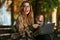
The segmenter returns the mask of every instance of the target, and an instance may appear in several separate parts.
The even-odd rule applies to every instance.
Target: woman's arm
[[[37,28],[38,30],[38,26],[40,25],[36,24],[31,24],[33,25],[29,25],[30,30],[34,32]]]
[[[33,26],[32,24],[33,28],[37,29],[39,25],[40,24],[33,24]]]
[[[24,28],[23,23],[23,19],[21,15],[20,14],[17,18],[16,22],[16,26],[17,30],[20,34],[21,35],[24,30],[23,31]]]

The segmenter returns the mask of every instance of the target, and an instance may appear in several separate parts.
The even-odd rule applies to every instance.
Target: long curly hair
[[[31,31],[29,28],[29,24],[30,25],[34,23],[34,19],[33,12],[31,4],[27,1],[23,1],[22,6],[21,4],[20,9],[16,22],[17,22],[16,26],[19,33],[22,35],[24,34],[24,32],[25,30],[28,34],[32,32]],[[21,12],[23,12],[24,5],[25,3],[29,3],[30,7],[30,11],[27,15]],[[23,33],[22,34],[22,32],[23,32]]]
[[[29,3],[30,7],[30,12],[28,14],[27,18],[25,17],[23,17],[27,19],[23,21],[29,20],[28,21],[27,24],[35,23],[34,22],[34,17],[32,8],[31,3],[27,1],[23,1],[20,7],[20,14],[24,16],[23,12],[22,14],[24,6],[25,3]]]

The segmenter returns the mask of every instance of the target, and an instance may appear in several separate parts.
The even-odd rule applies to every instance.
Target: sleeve
[[[29,29],[34,32],[36,29],[32,27],[34,26],[30,25],[29,24]]]
[[[17,18],[16,23],[16,27],[19,33],[22,34],[24,26],[23,25],[23,21],[22,16],[19,15]]]

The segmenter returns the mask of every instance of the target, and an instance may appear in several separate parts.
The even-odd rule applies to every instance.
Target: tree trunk
[[[54,11],[52,13],[52,23],[55,23],[55,26],[57,26],[57,8],[54,8]]]

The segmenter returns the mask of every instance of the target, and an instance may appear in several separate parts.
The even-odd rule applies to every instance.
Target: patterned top
[[[20,34],[21,35],[23,36],[21,37],[25,36],[25,33],[29,34],[28,35],[29,37],[31,32],[32,34],[32,32],[29,28],[28,20],[26,15],[23,15],[19,14],[19,16],[17,18],[16,22],[16,26],[18,30],[18,31]]]

